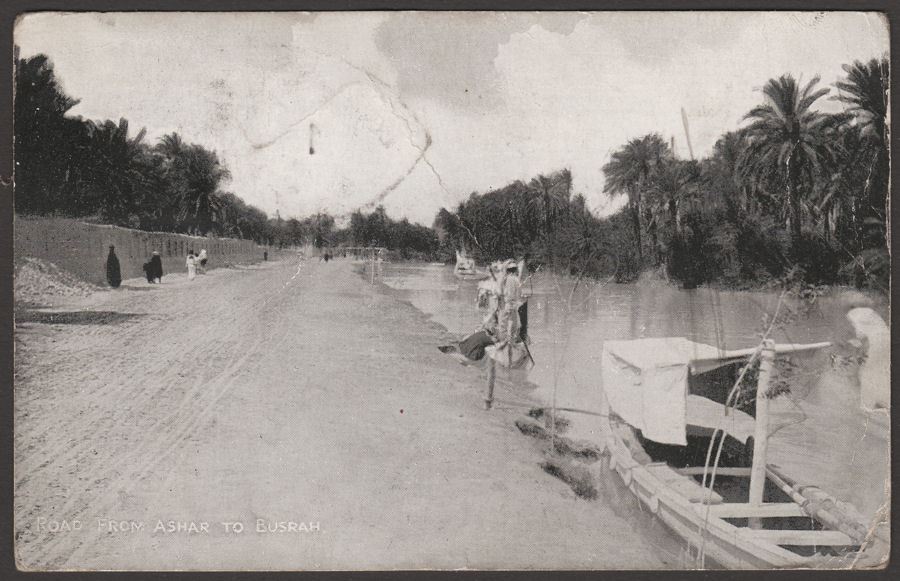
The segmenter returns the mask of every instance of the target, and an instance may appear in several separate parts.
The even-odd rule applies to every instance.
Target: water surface
[[[622,284],[581,281],[572,293],[574,280],[539,273],[528,281],[530,350],[537,365],[528,371],[501,371],[519,390],[498,383],[499,405],[522,405],[524,410],[535,402],[599,412],[602,391],[600,355],[604,340],[650,337],[683,337],[729,350],[756,346],[766,321],[780,304],[777,292],[727,291],[703,288],[688,291],[660,282]],[[792,300],[781,304],[796,313],[795,320],[771,335],[776,341],[799,343],[833,341],[837,346],[812,359],[807,377],[796,383],[792,397],[777,398],[772,404],[773,428],[783,426],[770,440],[770,460],[799,482],[816,485],[855,505],[865,516],[872,516],[886,500],[885,488],[889,473],[889,423],[885,414],[866,413],[859,407],[859,386],[854,365],[844,364],[845,342],[854,335],[845,320],[848,302],[831,292],[805,307]],[[385,284],[460,338],[477,329],[483,314],[475,307],[476,281],[458,281],[449,266],[384,263],[379,277]],[[570,413],[573,437],[598,438],[601,419],[588,414]],[[620,503],[624,488],[613,487],[606,491],[608,502]],[[879,305],[882,316],[886,317],[886,305]]]

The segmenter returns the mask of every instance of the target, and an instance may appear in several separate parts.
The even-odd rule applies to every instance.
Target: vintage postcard
[[[15,24],[15,251],[14,520],[16,567],[24,571],[720,569],[872,569],[886,566],[890,547],[889,19],[874,12],[409,12],[23,13]]]

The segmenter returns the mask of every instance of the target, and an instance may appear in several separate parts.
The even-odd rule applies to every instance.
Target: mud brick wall
[[[72,219],[56,218],[29,218],[16,216],[14,223],[14,249],[16,257],[31,257],[46,260],[84,280],[99,284],[106,284],[106,262],[109,246],[113,244],[120,262],[123,279],[143,277],[142,265],[147,262],[154,250],[160,252],[165,275],[175,272],[186,272],[185,261],[188,252],[193,249],[195,253],[206,248],[209,258],[208,268],[213,268],[258,262],[263,259],[264,248],[251,241],[225,238],[211,238],[159,232],[150,232],[105,225],[89,224]]]

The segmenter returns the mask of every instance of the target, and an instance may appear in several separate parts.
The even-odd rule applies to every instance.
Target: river
[[[573,279],[538,273],[523,288],[529,295],[530,349],[536,363],[530,371],[503,371],[517,388],[498,386],[498,405],[526,407],[538,403],[596,411],[600,409],[601,386],[600,353],[604,340],[649,337],[682,337],[731,350],[757,345],[767,313],[770,317],[779,303],[779,293],[698,289],[686,291],[660,281],[620,284],[582,281],[572,293]],[[854,504],[869,519],[887,502],[890,468],[888,415],[861,411],[855,365],[842,363],[847,352],[846,341],[854,336],[845,318],[848,301],[834,292],[818,297],[809,309],[789,300],[781,306],[797,312],[793,321],[774,332],[775,341],[796,343],[830,341],[838,345],[817,358],[809,379],[794,388],[792,397],[780,397],[772,401],[773,426],[785,426],[770,438],[770,460],[799,482],[818,485],[840,499]],[[449,266],[400,263],[381,266],[380,281],[460,338],[477,329],[481,315],[475,305],[476,281],[458,281]],[[588,414],[569,414],[572,437],[597,438],[600,419]],[[620,484],[601,490],[600,502],[621,503],[625,489]],[[644,526],[656,527],[634,506],[634,517]],[[878,302],[875,309],[886,318],[888,305]],[[476,385],[477,372],[473,369],[473,389]],[[483,396],[475,388],[471,397]]]

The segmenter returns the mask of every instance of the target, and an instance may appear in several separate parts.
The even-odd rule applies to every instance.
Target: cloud
[[[412,98],[433,99],[463,111],[494,109],[503,106],[503,95],[498,84],[494,61],[502,45],[506,44],[512,34],[539,25],[550,31],[570,32],[583,15],[576,13],[447,13],[405,12],[391,16],[377,28],[376,45],[390,60],[397,70],[398,91]]]

